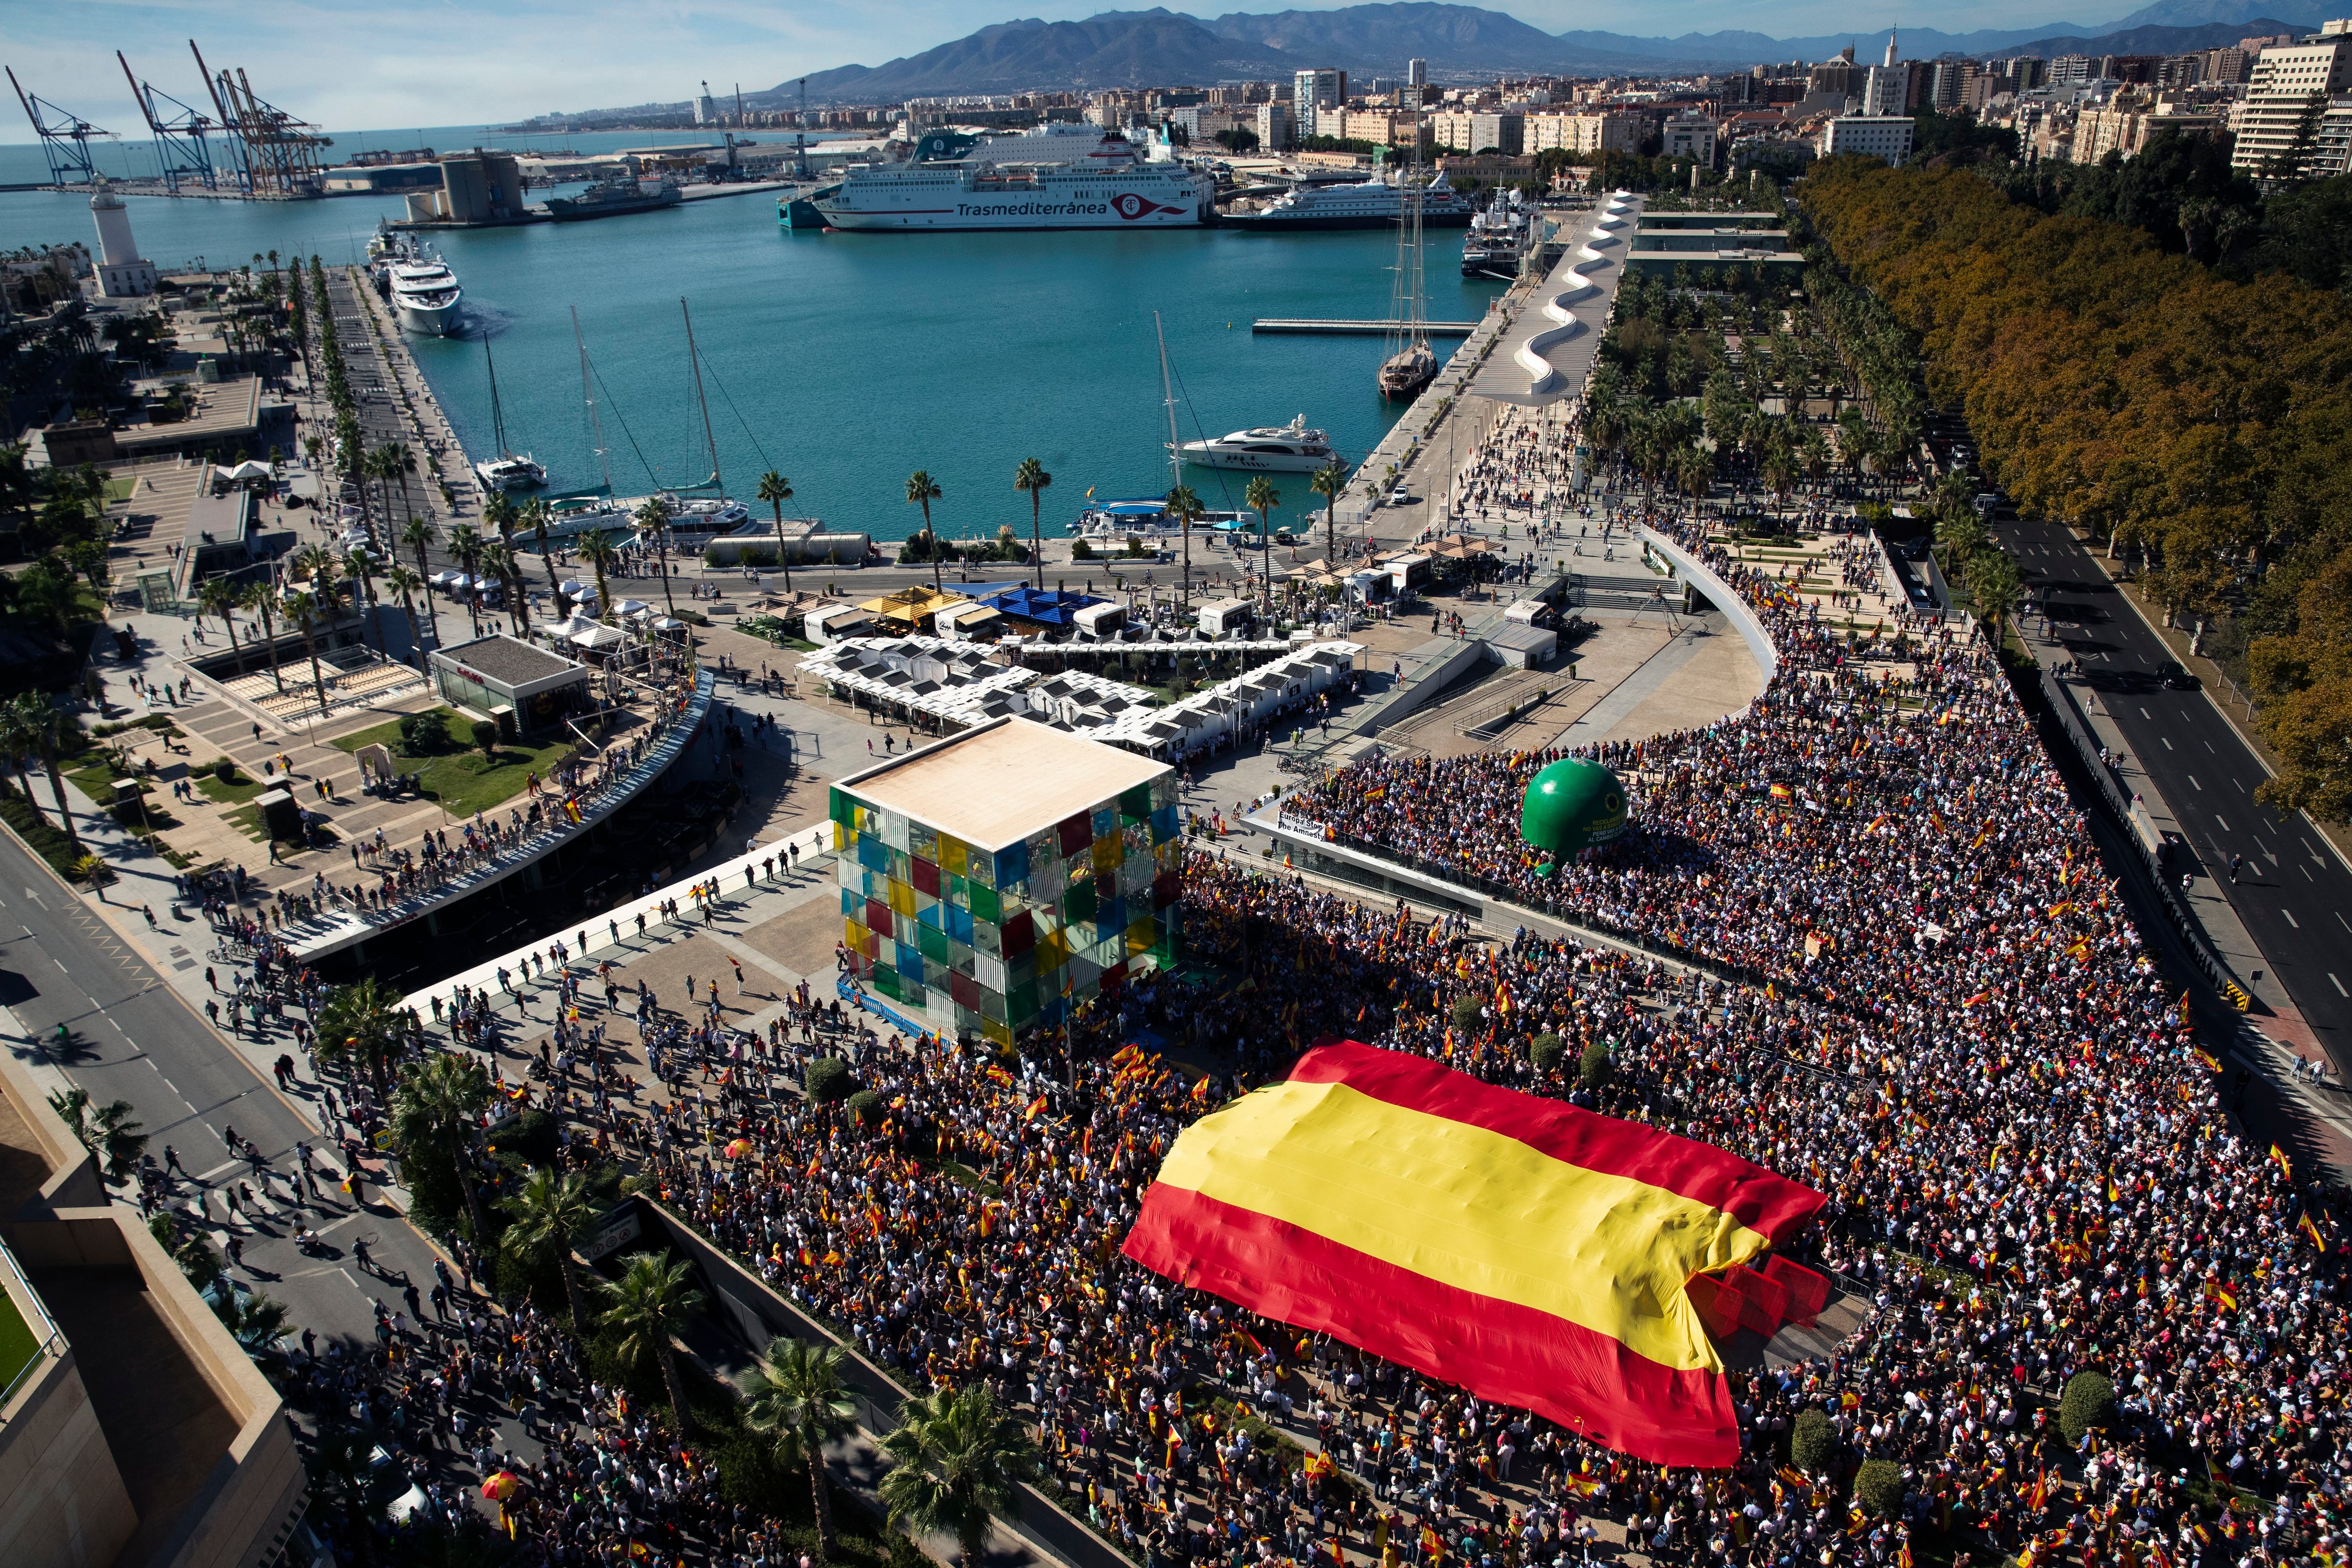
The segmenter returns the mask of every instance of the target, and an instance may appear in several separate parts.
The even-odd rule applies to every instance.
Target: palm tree
[[[656,543],[664,588],[666,607],[675,616],[667,557],[668,526],[671,515],[667,501],[660,496],[648,497],[637,509],[633,519],[638,525],[641,536],[650,536]]]
[[[551,510],[543,499],[535,497],[525,503],[523,510],[523,523],[532,531],[536,546],[541,556],[551,588],[551,606],[560,603],[561,589],[549,541],[548,525],[551,516]]]
[[[757,498],[773,507],[778,547],[778,563],[783,574],[785,592],[792,593],[788,553],[782,528],[782,508],[784,501],[792,499],[794,493],[789,480],[775,470],[770,469],[760,477]]]
[[[480,637],[478,590],[476,581],[479,574],[486,541],[472,525],[461,523],[450,529],[446,542],[447,550],[467,574],[467,599],[472,635]]]
[[[387,1080],[390,1067],[404,1048],[407,1037],[406,1020],[398,1010],[401,995],[371,975],[333,990],[317,1016],[314,1051],[324,1059],[345,1061],[365,1071],[381,1089]]]
[[[344,577],[351,583],[354,611],[362,616],[362,636],[368,624],[376,618],[368,613],[374,603],[373,579],[382,566],[366,548],[355,548],[347,552],[341,563]],[[380,625],[376,637],[379,652],[384,646]]]
[[[932,528],[929,510],[931,501],[941,498],[941,487],[924,470],[919,469],[909,475],[905,487],[905,498],[908,502],[920,505],[924,521],[924,535],[934,569],[935,594],[942,593],[940,572],[941,551],[940,542]]]
[[[577,541],[578,552],[592,567],[596,582],[600,619],[610,625],[614,614],[607,586],[607,572],[618,560],[618,550],[607,531],[597,529],[589,531]]]
[[[1327,508],[1327,551],[1326,570],[1336,573],[1338,569],[1336,544],[1336,499],[1344,489],[1347,476],[1344,466],[1336,461],[1314,472],[1309,481],[1312,493],[1325,498]]]
[[[32,810],[37,819],[46,824],[47,819],[33,795],[26,767],[26,755],[37,752],[38,744],[32,710],[26,706],[25,695],[0,705],[0,746],[6,749],[20,793]]]
[[[37,691],[22,693],[12,700],[13,724],[21,725],[31,742],[52,786],[59,825],[68,840],[74,859],[79,860],[86,852],[79,838],[63,790],[63,776],[58,764],[60,727],[68,721],[45,694]]]
[[[460,1186],[475,1243],[486,1244],[490,1233],[471,1172],[471,1133],[494,1094],[486,1068],[469,1053],[436,1052],[404,1069],[394,1102],[395,1133],[404,1147],[429,1141],[440,1143]],[[381,1005],[382,1018],[370,1012],[364,1021],[369,1027],[383,1027],[393,1035],[393,1051],[405,1041],[404,1026],[392,1005],[398,1001],[397,994],[369,999]],[[320,1025],[322,1032],[335,1011],[331,1001]],[[357,1016],[362,1005],[355,1000],[351,1012]]]
[[[520,1257],[541,1256],[552,1249],[558,1261],[571,1310],[574,1332],[584,1339],[589,1331],[589,1315],[572,1246],[596,1215],[596,1206],[589,1195],[587,1176],[575,1171],[560,1175],[545,1167],[535,1167],[522,1188],[502,1200],[500,1205],[513,1219],[501,1238],[501,1247]]]
[[[835,1553],[836,1541],[824,1449],[826,1443],[854,1429],[856,1406],[841,1382],[844,1351],[837,1345],[814,1346],[799,1339],[776,1337],[742,1380],[745,1421],[751,1428],[772,1435],[779,1463],[804,1463],[810,1475],[822,1555],[830,1560]]]
[[[401,541],[412,546],[416,557],[416,571],[421,580],[429,579],[431,573],[428,552],[436,540],[435,528],[427,519],[412,517],[404,527]],[[437,623],[437,605],[427,591],[426,601],[436,647],[439,645]]]
[[[276,691],[283,693],[284,688],[278,666],[274,624],[277,598],[273,590],[267,584],[257,583],[247,584],[240,598],[241,606],[256,610],[261,620],[266,650]]]
[[[1043,491],[1052,484],[1054,479],[1038,458],[1029,458],[1022,460],[1015,470],[1014,488],[1030,495],[1033,505],[1033,554],[1035,564],[1037,590],[1043,592],[1041,517],[1041,499]]]
[[[327,708],[323,689],[323,674],[318,658],[315,639],[316,630],[325,617],[319,601],[310,592],[298,592],[284,600],[283,609],[287,618],[297,626],[303,637],[314,680],[314,689],[322,715]]]
[[[242,586],[226,576],[215,576],[205,581],[198,588],[197,602],[201,609],[220,618],[229,638],[238,675],[245,674],[242,651],[234,620],[234,612],[242,600]]]
[[[404,519],[413,519],[408,495],[408,483],[419,471],[415,451],[406,442],[394,442],[385,448],[391,455],[387,466],[388,477],[398,482]]]
[[[636,1253],[624,1259],[624,1272],[618,1279],[596,1281],[599,1288],[612,1301],[601,1322],[616,1332],[614,1350],[620,1361],[639,1366],[649,1352],[656,1358],[669,1395],[677,1436],[683,1439],[690,1430],[684,1387],[673,1340],[705,1303],[705,1294],[687,1284],[691,1266],[682,1259],[670,1264],[653,1253]]]
[[[1184,608],[1189,611],[1190,580],[1190,540],[1192,522],[1206,512],[1193,489],[1180,484],[1168,491],[1164,503],[1166,512],[1179,521],[1182,538],[1182,596]]]
[[[133,1106],[121,1099],[93,1110],[89,1089],[76,1086],[62,1092],[51,1091],[47,1102],[89,1152],[95,1157],[107,1178],[119,1181],[132,1173],[149,1137],[141,1131],[142,1123],[130,1116]]]
[[[482,564],[486,573],[499,584],[509,621],[520,624],[519,606],[522,595],[519,592],[520,570],[510,545],[502,539],[485,542],[481,552]]]
[[[1268,478],[1262,474],[1253,477],[1245,489],[1244,505],[1252,510],[1259,510],[1261,516],[1261,552],[1263,555],[1267,594],[1271,596],[1271,558],[1268,536],[1271,510],[1281,503],[1281,495]]]
[[[290,563],[292,574],[309,579],[312,594],[320,596],[325,613],[331,616],[340,606],[340,564],[333,553],[323,545],[314,543],[304,547],[294,554]]]
[[[419,668],[423,668],[424,659],[421,639],[417,637],[414,608],[414,595],[424,586],[423,580],[404,564],[395,563],[387,569],[385,575],[386,585],[397,595],[410,628],[412,644],[415,649]]]
[[[1021,1487],[1041,1476],[1038,1451],[1016,1418],[999,1410],[993,1391],[983,1383],[958,1390],[943,1388],[909,1402],[901,1411],[901,1426],[883,1437],[880,1446],[895,1466],[880,1481],[879,1493],[893,1522],[904,1521],[921,1531],[950,1532],[958,1539],[963,1568],[981,1568],[989,1526],[998,1519],[1019,1519],[1023,1510]]]

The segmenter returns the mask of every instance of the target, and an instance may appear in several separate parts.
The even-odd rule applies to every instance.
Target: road
[[[362,1210],[322,1182],[320,1200],[301,1212],[329,1244],[323,1256],[307,1257],[296,1249],[288,1187],[298,1141],[325,1154],[330,1147],[274,1086],[226,1045],[154,969],[8,836],[0,837],[0,994],[31,1036],[16,1051],[58,1067],[97,1103],[129,1100],[160,1164],[167,1143],[205,1189],[205,1207],[216,1245],[240,1237],[247,1267],[236,1272],[240,1281],[288,1304],[295,1329],[309,1326],[324,1341],[373,1342],[374,1298],[403,1310],[398,1277],[403,1270],[427,1294],[434,1284],[432,1247],[393,1208],[373,1194]],[[269,1199],[246,1221],[232,1225],[225,1206],[225,1192],[239,1182],[268,1190]],[[232,1156],[223,1133],[229,1128],[258,1146],[278,1179],[257,1184],[247,1163]],[[394,1278],[360,1274],[351,1247],[360,1237]],[[189,950],[201,956],[210,944],[201,920],[187,922]],[[173,1192],[174,1205],[185,1211],[197,1187],[184,1180]],[[61,1061],[52,1039],[60,1022],[72,1032]],[[297,1096],[316,1096],[316,1086],[301,1083]],[[341,1153],[328,1153],[328,1163],[340,1171]]]
[[[2269,776],[2262,763],[2201,690],[2165,688],[2155,671],[2172,656],[2063,523],[2021,520],[1997,528],[2051,612],[2053,629],[2186,831],[2201,874],[2214,877],[2343,1079],[2352,1062],[2352,876],[2305,820],[2254,802],[2252,791]],[[2239,883],[2229,885],[2231,857],[2243,858]]]

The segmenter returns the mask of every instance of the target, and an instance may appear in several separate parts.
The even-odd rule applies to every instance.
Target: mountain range
[[[1502,73],[1615,74],[1738,69],[1760,63],[1830,58],[1850,44],[1865,62],[1883,53],[1886,30],[1784,39],[1745,30],[1653,37],[1584,29],[1552,35],[1501,12],[1435,0],[1396,0],[1324,10],[1195,16],[1163,9],[1102,13],[1080,21],[1015,20],[991,25],[959,39],[877,66],[851,65],[809,75],[805,89],[810,103],[887,102],[907,98],[1273,79],[1309,67],[1339,67],[1358,79],[1401,75],[1407,58],[1424,58],[1435,78],[1461,79]],[[2095,29],[2065,22],[1954,34],[1926,28],[1900,31],[1904,56],[2183,52],[2315,25],[2332,0],[2157,0],[2114,23]],[[801,100],[796,80],[746,98],[760,107],[790,107]]]

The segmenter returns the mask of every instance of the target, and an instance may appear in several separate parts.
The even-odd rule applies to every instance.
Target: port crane
[[[179,195],[182,179],[199,181],[207,191],[218,189],[218,174],[206,137],[223,129],[219,122],[135,77],[121,49],[116,54],[154,142],[163,184],[170,194]]]
[[[52,184],[61,186],[96,184],[100,177],[94,165],[89,143],[93,139],[120,140],[117,134],[90,123],[35,95],[28,94],[14,76],[12,68],[5,71],[40,142],[48,165]]]

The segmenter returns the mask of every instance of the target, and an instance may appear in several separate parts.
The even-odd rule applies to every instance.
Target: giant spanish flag
[[[1819,1209],[1822,1195],[1714,1147],[1491,1085],[1417,1057],[1345,1041],[1309,1050],[1286,1083],[1265,1087],[1192,1125],[1171,1147],[1123,1250],[1148,1268],[1286,1323],[1315,1330],[1502,1403],[1528,1408],[1612,1447],[1655,1463],[1724,1467],[1738,1457],[1738,1427],[1721,1363],[1684,1288],[1693,1275],[1719,1272],[1756,1258]]]

